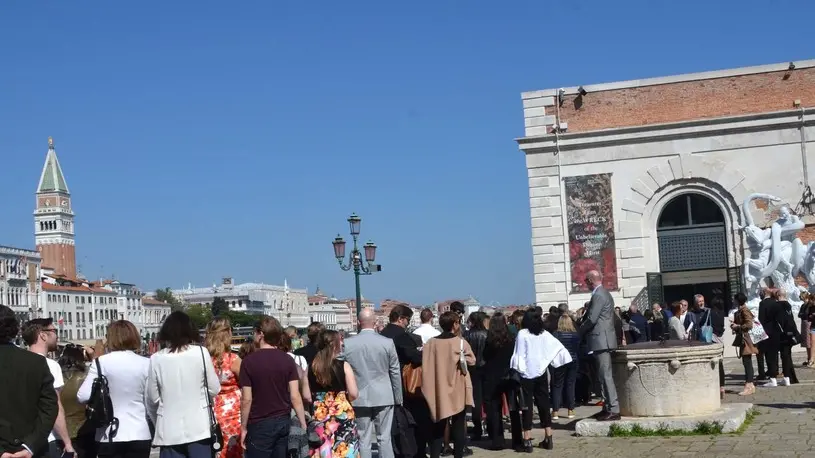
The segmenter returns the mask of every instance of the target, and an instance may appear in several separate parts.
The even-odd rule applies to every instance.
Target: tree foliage
[[[213,317],[210,308],[204,305],[200,304],[194,304],[187,307],[185,311],[188,315],[193,323],[196,329],[201,329],[205,328],[207,324],[211,321]]]
[[[204,329],[206,326],[216,315],[213,313],[214,305],[212,308],[202,304],[192,304],[187,307],[185,311],[188,314],[196,329]],[[232,326],[236,327],[253,326],[256,322],[258,318],[256,315],[252,315],[242,312],[228,310],[217,316],[229,319]]]
[[[157,300],[170,304],[172,311],[182,310],[184,308],[182,301],[175,297],[169,287],[162,289],[157,289],[155,292],[155,296]]]
[[[223,298],[215,297],[212,303],[212,307],[211,311],[213,317],[217,317],[226,316],[229,312],[228,304]]]

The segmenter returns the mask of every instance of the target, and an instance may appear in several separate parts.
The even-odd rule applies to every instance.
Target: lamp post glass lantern
[[[334,254],[342,270],[348,271],[353,269],[355,280],[355,300],[357,317],[361,311],[362,295],[361,297],[360,278],[361,275],[369,275],[375,272],[381,271],[381,265],[374,264],[377,246],[371,241],[367,242],[362,247],[364,253],[360,251],[358,241],[361,225],[361,218],[354,213],[346,219],[348,222],[353,244],[351,252],[348,259],[348,264],[344,264],[346,243],[344,239],[339,235],[332,242]]]

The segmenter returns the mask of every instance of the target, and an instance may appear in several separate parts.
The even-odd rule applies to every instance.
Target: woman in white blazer
[[[107,333],[107,345],[108,353],[101,356],[91,363],[87,376],[77,392],[77,400],[84,405],[90,401],[93,383],[99,373],[97,366],[101,369],[101,373],[107,380],[115,418],[119,421],[118,426],[113,428],[97,428],[95,441],[99,442],[98,454],[99,458],[148,458],[151,450],[151,433],[149,428],[144,400],[150,360],[135,353],[141,347],[141,339],[137,329],[130,321],[120,320],[109,325]]]
[[[153,446],[160,446],[160,458],[212,458],[209,404],[211,399],[220,392],[220,382],[206,349],[196,344],[199,340],[199,336],[188,315],[177,310],[167,317],[157,337],[165,348],[151,356],[146,399],[149,416],[154,419],[156,428]]]

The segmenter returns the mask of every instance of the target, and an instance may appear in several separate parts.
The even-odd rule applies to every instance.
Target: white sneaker
[[[789,377],[785,377],[777,384],[780,386],[790,386],[790,381]]]
[[[777,380],[775,377],[771,377],[768,382],[762,385],[764,387],[777,387],[778,385]]]

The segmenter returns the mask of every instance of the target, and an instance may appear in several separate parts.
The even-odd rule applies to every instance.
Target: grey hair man
[[[402,394],[401,373],[399,361],[393,340],[378,334],[374,330],[376,319],[373,309],[365,307],[358,316],[360,330],[359,334],[346,340],[344,354],[345,359],[351,366],[355,374],[360,396],[353,402],[360,439],[360,455],[364,458],[371,458],[374,430],[376,434],[379,457],[384,458],[394,458],[394,453],[391,438],[394,411],[393,406],[402,404]]]
[[[602,275],[597,271],[589,271],[586,276],[586,283],[592,291],[591,297],[578,332],[585,338],[587,349],[594,357],[597,371],[597,375],[601,385],[604,404],[603,410],[594,417],[599,421],[612,421],[620,419],[620,411],[616,388],[612,375],[611,352],[617,348],[617,342],[614,321],[614,301],[611,295],[602,285]]]

